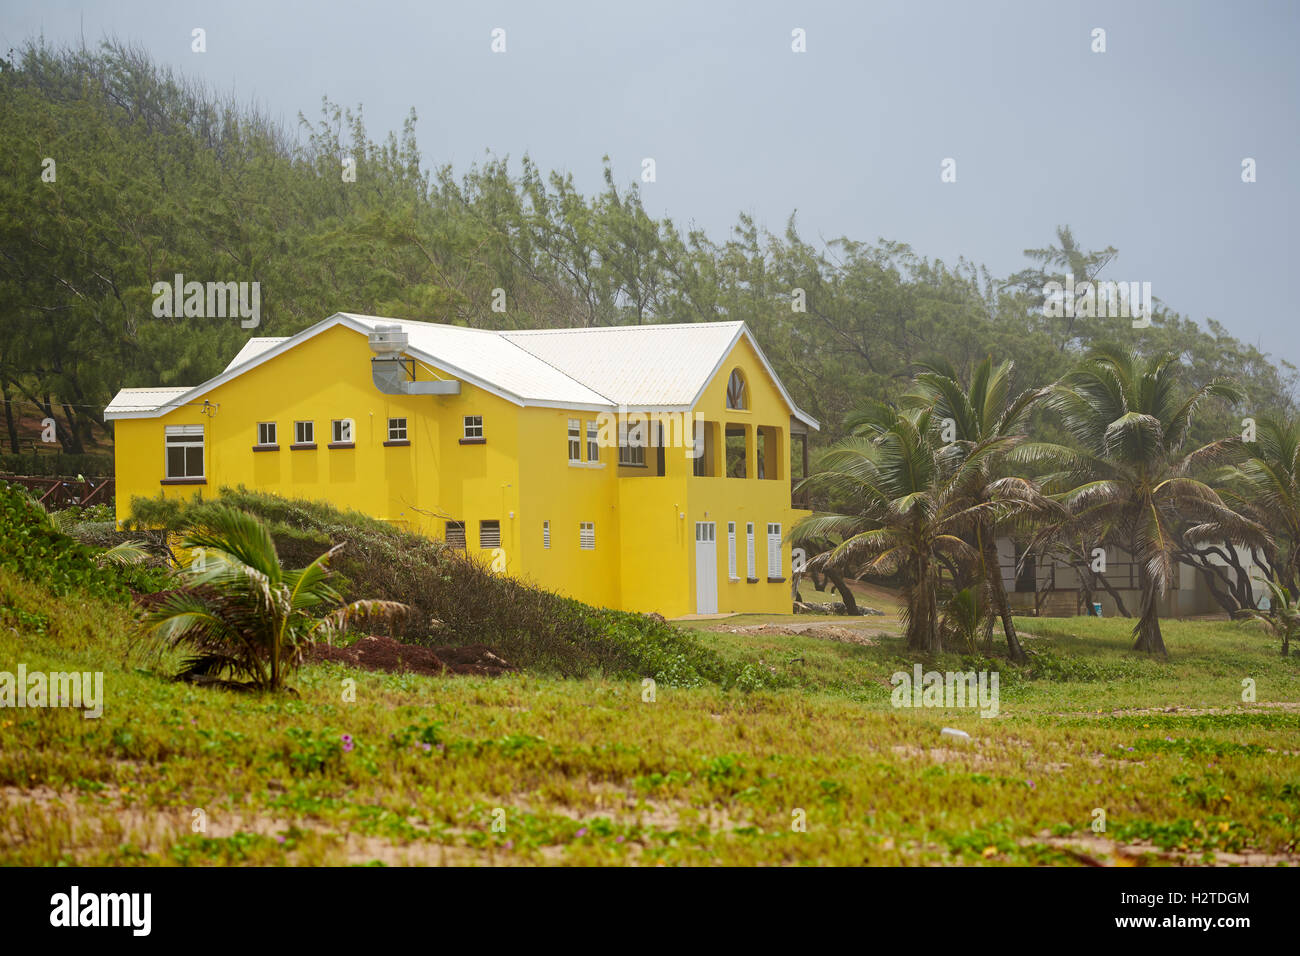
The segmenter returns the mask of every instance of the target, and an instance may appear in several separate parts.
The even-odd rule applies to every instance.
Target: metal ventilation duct
[[[408,345],[408,336],[399,325],[382,325],[375,328],[368,337],[371,350],[376,353],[372,360],[372,380],[381,393],[395,395],[460,394],[460,382],[452,380],[414,381],[414,361],[402,356]]]

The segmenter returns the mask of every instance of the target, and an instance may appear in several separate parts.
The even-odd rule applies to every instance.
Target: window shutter
[[[734,522],[728,522],[728,574],[730,579],[734,580],[738,579],[737,566],[736,541],[736,527]]]
[[[768,531],[768,576],[772,578],[782,578],[781,527],[780,523],[772,523],[767,525]]]

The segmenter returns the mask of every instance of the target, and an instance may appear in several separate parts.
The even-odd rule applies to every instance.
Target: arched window
[[[748,409],[748,403],[747,386],[743,373],[737,368],[732,371],[729,379],[726,398],[726,408],[731,409]]]

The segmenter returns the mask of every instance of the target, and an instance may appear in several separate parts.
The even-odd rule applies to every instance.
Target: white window
[[[754,524],[751,522],[746,524],[747,550],[747,573],[749,578],[756,579],[757,575],[755,545]]]
[[[295,444],[302,445],[314,444],[314,421],[295,421]]]
[[[388,418],[388,441],[408,441],[407,424],[407,418]]]
[[[594,530],[594,522],[580,522],[580,550],[594,550],[595,545]]]
[[[727,526],[728,544],[728,575],[730,580],[738,580],[736,542],[736,526],[735,522],[728,522]]]
[[[463,416],[464,433],[463,437],[466,439],[484,439],[483,422],[482,415],[479,416]]]
[[[587,460],[593,463],[598,462],[600,458],[597,421],[589,421],[586,426],[587,446]]]
[[[485,520],[480,522],[479,541],[479,546],[484,549],[500,547],[501,538],[499,520]]]
[[[258,423],[257,440],[257,445],[269,446],[277,445],[277,427],[275,422],[264,422]]]
[[[165,426],[165,476],[169,479],[202,479],[204,475],[204,427],[200,425]]]
[[[466,549],[466,539],[465,526],[463,522],[453,521],[447,521],[445,528],[445,538],[446,544],[450,547],[462,550]]]
[[[769,523],[767,527],[768,565],[768,578],[783,578],[782,567],[782,556],[781,545],[782,541],[781,524],[777,523]]]
[[[337,444],[350,444],[354,442],[353,433],[353,421],[350,419],[332,420],[332,435],[331,442]]]
[[[551,549],[551,532],[549,519],[548,521],[543,521],[543,545],[544,549]]]
[[[568,419],[568,458],[570,462],[577,462],[581,461],[581,446],[580,421],[576,419]]]

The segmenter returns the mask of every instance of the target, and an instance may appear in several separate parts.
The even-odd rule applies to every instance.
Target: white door
[[[717,614],[717,571],[716,548],[716,526],[714,522],[697,522],[695,526],[696,532],[696,588],[697,614]]]

